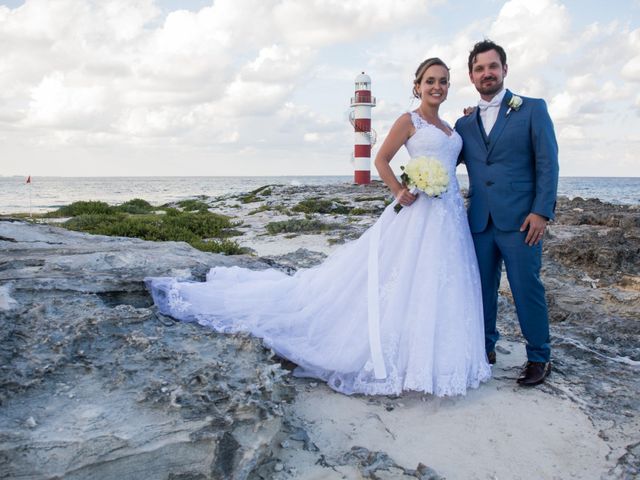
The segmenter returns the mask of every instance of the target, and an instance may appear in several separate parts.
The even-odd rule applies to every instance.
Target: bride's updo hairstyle
[[[422,62],[417,69],[415,75],[413,90],[413,96],[416,98],[420,98],[417,88],[420,84],[424,75],[425,71],[430,67],[434,65],[439,65],[445,68],[449,73],[449,68],[442,60],[437,57],[432,57],[434,58],[429,58]]]

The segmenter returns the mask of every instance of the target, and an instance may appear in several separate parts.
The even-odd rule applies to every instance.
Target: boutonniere
[[[506,115],[510,115],[509,114],[512,110],[517,111],[518,111],[523,103],[523,102],[522,98],[516,95],[513,95],[510,99],[507,105],[509,107],[506,113]]]

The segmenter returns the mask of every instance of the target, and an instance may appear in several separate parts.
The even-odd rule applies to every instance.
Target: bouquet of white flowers
[[[401,167],[402,171],[401,179],[407,186],[411,188],[412,193],[419,190],[432,197],[437,197],[446,191],[449,185],[449,176],[442,163],[437,158],[421,156],[410,159],[406,166]]]

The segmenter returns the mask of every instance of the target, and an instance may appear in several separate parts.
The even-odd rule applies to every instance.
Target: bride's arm
[[[389,164],[392,159],[400,148],[413,133],[414,128],[409,114],[405,114],[398,118],[391,128],[384,142],[378,151],[374,163],[380,177],[390,189],[395,197],[402,205],[409,205],[416,199],[415,195],[411,194],[407,188],[399,182]]]

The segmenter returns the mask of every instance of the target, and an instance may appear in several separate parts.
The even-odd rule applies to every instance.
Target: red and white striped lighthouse
[[[375,141],[375,132],[371,128],[371,108],[376,105],[376,99],[371,94],[371,78],[363,72],[355,78],[355,95],[351,100],[352,114],[351,118],[355,133],[354,159],[355,169],[354,180],[356,184],[369,184],[371,180],[370,170],[371,152],[371,148]]]

